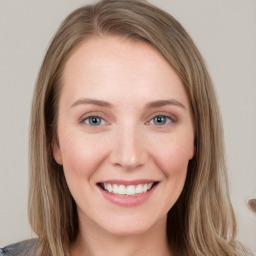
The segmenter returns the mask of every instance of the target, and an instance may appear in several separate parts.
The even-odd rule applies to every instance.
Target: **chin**
[[[161,218],[155,221],[153,217],[147,216],[146,219],[144,213],[142,217],[134,218],[121,218],[119,215],[119,218],[113,218],[112,221],[108,221],[108,224],[104,226],[105,231],[110,234],[117,237],[129,237],[136,236],[145,235],[145,233],[149,233],[160,227],[164,226],[164,231],[166,224],[167,216]]]

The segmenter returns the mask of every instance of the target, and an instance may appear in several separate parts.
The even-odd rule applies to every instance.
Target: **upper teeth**
[[[134,195],[138,194],[145,193],[152,187],[153,183],[144,184],[132,185],[124,186],[126,185],[119,185],[115,184],[103,183],[104,189],[109,192],[112,193],[122,195]]]

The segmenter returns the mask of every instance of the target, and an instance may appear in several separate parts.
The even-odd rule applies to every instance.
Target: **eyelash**
[[[94,119],[100,119],[100,125],[102,121],[106,123],[106,121],[100,116],[95,116],[97,115],[93,116],[89,116],[83,119],[82,122],[85,123],[90,126],[101,126],[99,125],[94,125],[90,124],[90,118],[91,120]],[[87,119],[89,123],[86,123]]]
[[[91,116],[87,116],[82,118],[81,119],[80,123],[86,123],[86,125],[93,127],[101,126],[101,125],[94,125],[90,124],[90,120],[95,119],[93,118],[98,119],[102,120],[101,121],[100,124],[101,124],[102,121],[106,123],[103,124],[107,123],[104,118],[99,115],[89,115]],[[85,122],[88,120],[89,123]]]
[[[150,120],[146,122],[147,125],[152,124],[158,127],[166,126],[171,124],[177,122],[177,120],[174,116],[163,114],[156,114],[158,115],[154,115]],[[104,118],[99,115],[95,114],[97,115],[92,115],[81,118],[80,124],[81,123],[87,123],[85,124],[91,127],[95,127],[96,128],[101,126],[107,124],[107,122]],[[164,122],[164,124],[157,124],[153,121],[157,119],[155,118],[159,118],[163,120]],[[94,121],[91,119],[96,119],[101,120],[100,121],[99,125],[94,125],[89,121]],[[96,121],[98,120],[94,120]],[[103,121],[103,125],[102,123]],[[86,122],[87,121],[89,122]]]
[[[152,124],[158,126],[165,126],[171,123],[174,123],[176,121],[174,117],[161,114],[157,115],[156,115],[147,122],[146,124]],[[156,124],[155,120],[156,121],[162,121],[165,123],[161,124]]]

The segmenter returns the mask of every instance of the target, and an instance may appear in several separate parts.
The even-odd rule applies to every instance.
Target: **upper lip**
[[[126,186],[131,185],[145,184],[154,183],[158,181],[156,180],[150,179],[146,179],[130,180],[123,180],[117,179],[119,180],[105,180],[101,182],[96,183],[99,184],[105,183],[109,184],[126,185]]]

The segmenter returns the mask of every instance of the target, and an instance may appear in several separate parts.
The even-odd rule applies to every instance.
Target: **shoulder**
[[[37,239],[29,239],[31,240],[27,240],[23,241],[13,244],[7,246],[3,248],[0,248],[0,256],[34,256],[35,251],[37,242]]]

